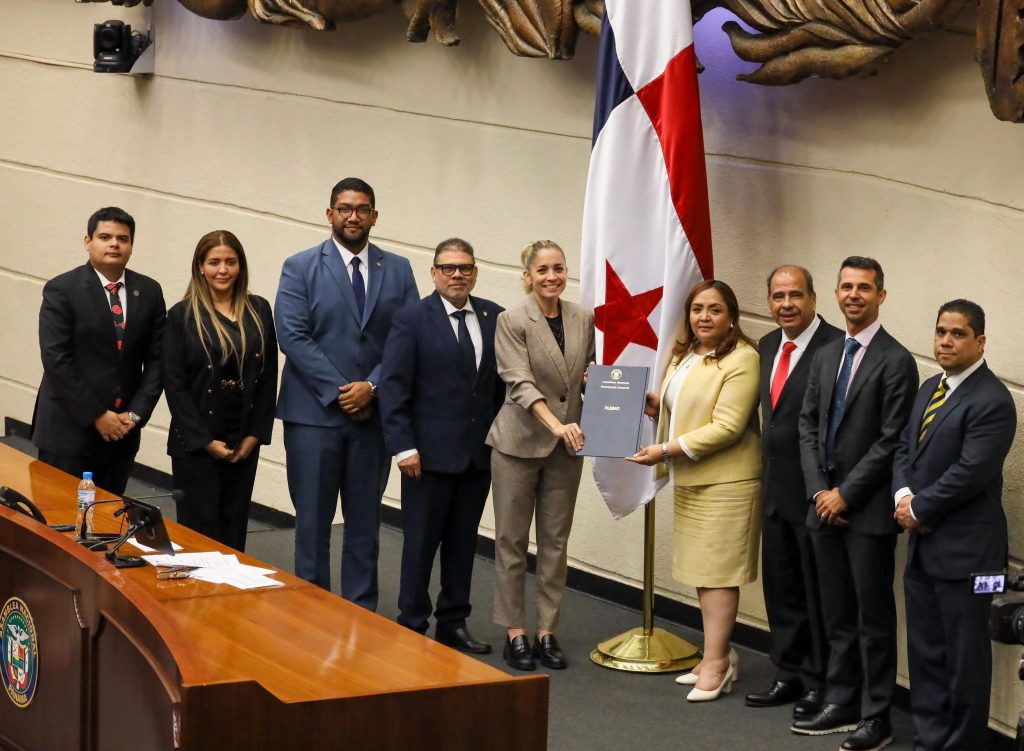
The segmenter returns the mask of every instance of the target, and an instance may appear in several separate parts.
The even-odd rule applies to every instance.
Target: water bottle
[[[91,504],[95,501],[96,487],[92,478],[92,472],[85,471],[77,490],[77,513],[75,526],[77,530],[83,530],[83,520],[85,523],[84,538],[93,533],[93,508]]]

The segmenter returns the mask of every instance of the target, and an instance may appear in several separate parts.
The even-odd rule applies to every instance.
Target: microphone
[[[119,498],[92,502],[86,506],[81,528],[77,532],[76,541],[92,549],[100,549],[93,543],[115,540],[119,538],[120,534],[104,533],[89,535],[87,531],[87,522],[89,513],[94,506],[112,503],[122,503],[123,507],[114,513],[115,517],[122,515],[130,504],[136,501],[171,497],[176,503],[180,503],[186,495],[179,488],[169,492],[144,496],[133,497],[122,494]]]

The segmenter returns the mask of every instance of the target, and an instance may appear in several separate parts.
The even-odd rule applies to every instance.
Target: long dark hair
[[[207,343],[209,335],[204,324],[204,316],[209,321],[221,352],[221,363],[225,363],[232,356],[236,359],[241,370],[248,347],[253,343],[247,341],[243,319],[247,314],[255,324],[259,340],[256,344],[262,354],[266,333],[248,290],[248,268],[244,249],[236,236],[228,230],[218,230],[207,233],[199,240],[193,257],[190,282],[183,298],[189,303],[189,312],[208,360],[211,355]],[[217,318],[207,280],[203,277],[201,269],[207,255],[213,248],[224,246],[235,251],[239,265],[239,272],[232,290],[232,313],[239,324],[241,351],[237,351],[225,327]]]
[[[674,361],[678,361],[695,350],[698,340],[689,322],[690,311],[695,297],[702,292],[711,289],[717,291],[725,303],[732,324],[729,331],[713,352],[708,354],[704,361],[721,359],[733,351],[741,340],[756,350],[756,343],[742,332],[739,320],[739,306],[735,294],[729,285],[719,280],[705,280],[694,287],[685,300],[683,335],[681,339],[676,341],[672,352]]]

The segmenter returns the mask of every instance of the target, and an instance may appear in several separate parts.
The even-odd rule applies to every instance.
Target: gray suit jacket
[[[486,443],[505,454],[522,458],[540,458],[548,456],[559,440],[532,415],[530,406],[542,399],[562,423],[579,422],[582,409],[583,374],[595,356],[594,317],[592,312],[573,303],[561,301],[566,350],[563,355],[535,299],[531,294],[523,304],[499,314],[495,343],[498,371],[507,388],[506,398],[488,433]]]
[[[899,436],[907,422],[918,385],[917,366],[910,352],[881,328],[872,340],[849,386],[845,411],[837,433],[834,477],[829,478],[824,469],[828,418],[832,395],[843,354],[845,336],[823,346],[816,354],[811,366],[799,421],[802,467],[808,499],[836,484],[849,509],[844,515],[850,523],[849,531],[864,534],[895,534],[900,530],[893,517],[894,505],[891,494],[892,462]],[[817,529],[821,523],[812,504],[807,517],[808,526]]]

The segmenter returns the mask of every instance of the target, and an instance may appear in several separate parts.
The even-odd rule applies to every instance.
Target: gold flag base
[[[679,672],[691,668],[701,660],[701,653],[695,645],[661,628],[646,629],[638,627],[600,643],[590,656],[593,662],[607,668],[625,671],[651,673]]]

